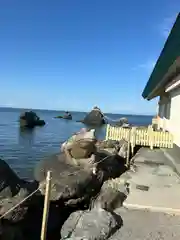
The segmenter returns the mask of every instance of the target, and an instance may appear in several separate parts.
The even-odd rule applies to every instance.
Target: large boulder
[[[39,184],[36,182],[28,182],[19,178],[16,174],[8,165],[4,160],[0,160],[0,217],[3,217],[0,221],[0,239],[9,240],[19,240],[24,239],[29,240],[33,239],[36,240],[40,239],[40,236],[42,221],[44,197],[38,189]],[[48,226],[48,240],[51,236],[54,239],[60,239],[60,234],[59,230],[64,222],[72,211],[62,203],[58,202],[50,202],[50,208]]]
[[[0,200],[5,198],[9,198],[14,196],[19,192],[21,185],[21,181],[19,177],[16,174],[9,166],[5,161],[0,159]]]
[[[119,144],[118,155],[123,158],[126,159],[128,150],[128,143],[125,139],[121,139],[119,142]]]
[[[94,107],[92,111],[86,115],[86,116],[82,122],[87,125],[94,126],[100,126],[106,123],[105,118],[104,120],[104,115],[98,107]]]
[[[66,156],[66,159],[70,161],[68,162],[71,164],[80,165],[84,165],[84,167],[89,167],[96,162],[97,158],[95,154],[97,150],[96,147],[96,143],[95,130],[93,129],[89,130],[85,129],[81,129],[80,132],[79,132],[75,134],[64,143],[62,144],[61,148],[61,152],[64,152]]]
[[[99,207],[111,212],[115,210],[117,208],[121,207],[128,194],[128,186],[122,181],[121,180],[121,176],[120,178],[112,179],[105,181],[99,193],[96,198],[92,199],[91,206],[91,208],[95,207],[98,208],[100,208]]]
[[[97,158],[101,160],[97,162],[99,163],[96,163],[97,172],[99,171],[103,172],[104,181],[110,179],[110,178],[114,178],[118,177],[127,170],[126,166],[125,165],[126,162],[125,159],[120,156],[116,154],[112,154],[107,151],[103,150],[104,151],[98,151],[96,154]]]
[[[116,230],[120,228],[122,223],[120,217],[119,219],[116,215],[104,210],[104,209],[99,208],[95,208],[90,211],[78,211],[71,214],[64,224],[61,230],[61,237],[64,239],[76,239],[97,240],[104,240],[111,236]]]
[[[52,183],[50,199],[53,201],[61,200],[66,203],[71,203],[75,204],[85,200],[89,198],[95,194],[97,188],[101,189],[100,188],[102,181],[102,179],[97,176],[93,174],[92,170],[84,167],[71,164],[67,162],[65,154],[61,154],[53,155],[49,159],[45,159],[40,162],[37,166],[35,170],[35,178],[40,184],[40,190],[43,196],[45,193],[45,186],[44,181],[45,183],[46,174],[49,170],[52,171]]]
[[[28,112],[25,112],[20,115],[20,120],[19,118],[20,123],[20,127],[23,127],[32,128],[36,126],[43,126],[45,125],[45,121],[40,119],[35,112],[31,111],[26,111]]]
[[[123,117],[121,118],[120,118],[118,122],[117,121],[116,126],[123,127],[130,127],[130,125],[127,118]]]
[[[1,160],[0,161],[0,214],[1,216],[5,214],[8,210],[12,208],[19,203],[25,198],[33,191],[37,188],[37,184],[31,183],[21,180],[5,161]],[[29,201],[27,201],[22,204],[21,204],[12,211],[5,216],[4,215],[4,219],[8,220],[13,223],[21,221],[25,216],[27,212],[29,205]],[[34,198],[33,196],[30,200],[32,204],[32,202]]]

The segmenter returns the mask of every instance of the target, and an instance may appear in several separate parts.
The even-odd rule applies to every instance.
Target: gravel
[[[179,240],[180,238],[180,216],[166,215],[168,214],[138,210],[129,210],[122,208],[115,212],[122,216],[123,222],[123,226],[110,238],[108,239],[113,240],[166,240]]]

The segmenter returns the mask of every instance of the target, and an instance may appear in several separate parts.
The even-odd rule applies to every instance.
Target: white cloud
[[[152,71],[156,63],[157,62],[153,60],[149,60],[146,62],[142,63],[138,65],[134,68],[133,69],[133,70],[137,70],[142,69],[149,73],[150,72]]]
[[[173,16],[165,18],[164,19],[162,22],[159,26],[159,30],[161,35],[166,38],[168,37],[171,30],[175,21],[176,17],[176,15],[173,15]]]
[[[156,61],[150,60],[144,63],[139,65],[139,69],[140,68],[144,69],[148,71],[152,71],[156,63]]]

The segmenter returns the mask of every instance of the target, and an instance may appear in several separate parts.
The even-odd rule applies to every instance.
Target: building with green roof
[[[179,148],[180,146],[180,86],[180,13],[179,13],[169,35],[162,50],[154,68],[146,85],[142,94],[143,98],[150,100],[159,97],[158,108],[158,125],[160,129],[166,130],[172,133],[174,137],[174,142]]]

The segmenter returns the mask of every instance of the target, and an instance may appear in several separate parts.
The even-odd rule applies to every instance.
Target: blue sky
[[[51,109],[62,109],[87,111],[97,104],[104,112],[135,113],[150,114],[155,112],[156,106],[156,101],[148,102],[142,98],[141,94],[170,30],[180,6],[179,0],[153,0],[149,1],[139,0],[135,1],[129,0],[124,1],[120,0],[38,0],[25,1],[21,0],[1,0],[0,7],[0,78],[1,83],[0,106]]]

